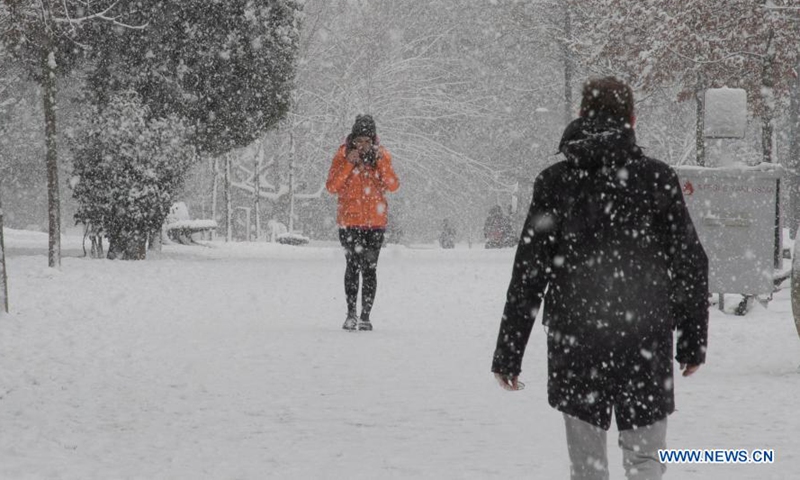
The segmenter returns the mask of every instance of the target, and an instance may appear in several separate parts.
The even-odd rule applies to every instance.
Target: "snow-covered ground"
[[[343,254],[332,245],[296,247],[270,244],[215,244],[211,247],[170,246],[142,263],[80,258],[80,238],[66,237],[61,271],[47,269],[45,234],[6,230],[11,314],[0,318],[0,479],[367,479],[390,478],[461,479],[569,478],[562,418],[546,404],[544,333],[537,325],[523,367],[524,391],[502,392],[488,372],[514,251],[458,248],[454,250],[390,247],[382,252],[373,332],[344,333]],[[792,318],[787,289],[768,305],[739,318],[712,309],[708,363],[693,378],[676,378],[678,412],[669,419],[668,443],[673,448],[774,448],[772,465],[670,465],[667,479],[800,479],[800,342]],[[623,477],[613,428],[608,439],[613,479]]]

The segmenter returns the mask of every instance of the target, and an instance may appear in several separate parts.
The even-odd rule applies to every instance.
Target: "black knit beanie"
[[[362,115],[357,115],[351,131],[351,137],[353,138],[361,136],[366,136],[371,138],[374,142],[376,138],[376,125],[372,116],[367,114]]]

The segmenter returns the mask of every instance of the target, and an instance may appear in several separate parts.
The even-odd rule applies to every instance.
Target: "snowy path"
[[[521,392],[502,392],[494,383],[489,368],[513,251],[388,249],[382,254],[373,332],[343,333],[342,255],[336,248],[299,248],[242,244],[215,248],[169,247],[163,255],[144,262],[115,262],[65,258],[61,273],[46,269],[44,256],[10,257],[12,315],[0,318],[0,479],[85,479],[134,478],[184,479],[427,478],[432,479],[569,478],[561,417],[546,404],[544,336],[537,325],[522,374],[528,388]],[[671,465],[667,479],[795,479],[800,466],[800,402],[800,342],[792,323],[786,290],[765,310],[760,307],[744,318],[712,313],[710,363],[691,379],[677,379],[678,413],[670,418],[669,445],[678,448],[775,448],[777,459],[774,465]],[[609,439],[612,478],[622,478],[614,431]]]

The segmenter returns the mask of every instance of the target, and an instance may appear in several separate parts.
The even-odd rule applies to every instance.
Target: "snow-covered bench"
[[[309,243],[310,239],[302,234],[296,233],[290,233],[286,232],[276,236],[276,242],[281,244],[297,246],[304,245]]]
[[[163,231],[170,240],[183,244],[195,244],[193,237],[194,234],[202,233],[205,237],[206,232],[211,232],[217,228],[217,222],[209,219],[191,219],[188,208],[184,202],[176,202],[171,206],[170,211],[166,218]]]
[[[184,244],[191,244],[196,243],[192,236],[193,234],[211,232],[217,228],[217,222],[213,220],[177,220],[164,226],[164,229],[169,239],[176,242]]]
[[[282,223],[272,218],[267,224],[267,227],[269,231],[269,241],[287,245],[292,245],[297,246],[309,243],[309,238],[297,232],[289,232],[288,228]]]

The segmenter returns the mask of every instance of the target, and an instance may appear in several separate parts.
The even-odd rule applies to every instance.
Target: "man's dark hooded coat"
[[[518,376],[524,351],[537,313],[544,299],[543,321],[548,331],[548,395],[550,404],[558,410],[608,430],[614,410],[619,430],[653,424],[674,411],[672,354],[674,328],[677,332],[677,361],[684,364],[702,364],[705,359],[708,313],[707,259],[687,211],[676,172],[667,165],[643,155],[630,125],[604,118],[578,118],[566,128],[559,149],[567,158],[543,171],[535,180],[533,199],[518,247],[493,363],[492,372]]]

